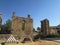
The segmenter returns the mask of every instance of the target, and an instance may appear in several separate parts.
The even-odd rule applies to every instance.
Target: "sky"
[[[50,24],[50,26],[55,26],[59,24],[60,24],[60,0],[0,0],[0,11],[2,14],[2,24],[4,24],[8,19],[12,19],[12,12],[16,12],[16,16],[23,17],[27,17],[28,14],[30,14],[32,19],[33,19],[33,26],[36,30],[37,27],[41,27],[41,20],[48,19]]]

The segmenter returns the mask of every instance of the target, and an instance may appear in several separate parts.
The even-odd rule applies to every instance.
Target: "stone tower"
[[[0,29],[1,31],[2,20],[2,13],[0,11]]]
[[[18,37],[19,35],[20,39],[22,37],[23,39],[23,37],[27,38],[31,38],[29,39],[33,38],[33,18],[32,20],[29,14],[27,18],[21,17],[16,16],[15,13],[16,12],[13,12],[12,21],[12,34],[17,36]]]
[[[45,19],[41,21],[41,30],[44,36],[45,35],[49,35],[50,33],[49,22],[49,20],[47,19]]]

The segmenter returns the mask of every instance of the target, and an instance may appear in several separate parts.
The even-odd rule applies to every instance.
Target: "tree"
[[[8,34],[11,33],[11,20],[9,19],[6,21],[7,22],[2,25],[2,31],[1,29],[0,33],[4,34]]]
[[[40,27],[37,27],[37,30],[40,30]]]
[[[33,28],[33,32],[35,32],[35,28]]]
[[[9,30],[11,30],[11,20],[9,18],[6,22],[6,28]]]
[[[37,27],[37,31],[40,32],[41,32],[41,31],[40,27]]]

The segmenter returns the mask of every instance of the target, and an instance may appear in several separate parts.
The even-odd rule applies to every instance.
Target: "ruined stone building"
[[[27,18],[21,17],[16,16],[15,12],[13,12],[12,21],[12,34],[18,37],[19,36],[20,37],[24,37],[29,38],[27,37],[32,38],[33,36],[33,20],[30,16],[29,14]]]
[[[49,24],[49,20],[47,19],[45,19],[41,21],[41,31],[43,34],[44,35],[49,35],[50,31]]]
[[[58,26],[50,26],[51,34],[56,35],[60,34],[60,25],[56,25]]]
[[[43,34],[44,35],[58,35],[59,32],[60,34],[60,25],[56,26],[49,26],[49,20],[47,19],[45,19],[41,21],[41,31]]]

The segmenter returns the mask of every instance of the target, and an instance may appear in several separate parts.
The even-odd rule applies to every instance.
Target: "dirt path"
[[[5,45],[60,45],[60,43],[55,42],[51,41],[41,40],[39,41],[34,42],[30,42],[26,43],[28,42],[24,43],[17,43],[19,44],[15,43],[9,43]]]

